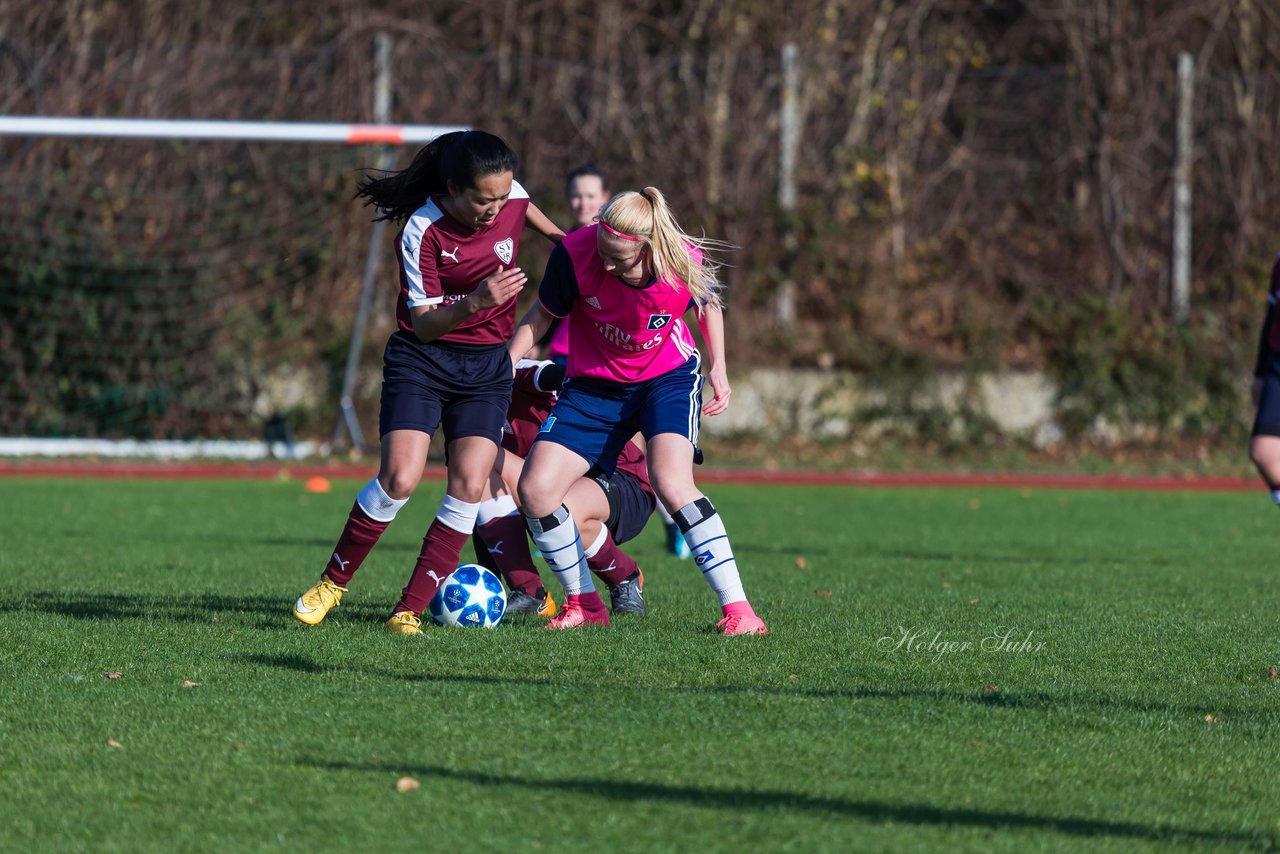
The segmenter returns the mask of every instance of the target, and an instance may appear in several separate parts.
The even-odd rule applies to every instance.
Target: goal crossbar
[[[403,144],[426,143],[446,133],[467,130],[466,126],[438,125],[411,125],[236,121],[228,120],[183,120],[25,116],[0,116],[0,135],[17,136],[109,137],[210,140],[297,142],[326,142],[346,144]]]

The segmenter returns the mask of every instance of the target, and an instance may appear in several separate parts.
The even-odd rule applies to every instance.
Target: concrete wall
[[[877,432],[877,424],[856,416],[885,407],[892,401],[888,391],[853,375],[817,370],[756,369],[731,375],[733,394],[729,413],[702,421],[703,433],[715,437],[750,434],[768,440],[798,433],[817,439],[839,439],[851,436],[855,430]],[[1025,437],[1042,446],[1060,440],[1062,433],[1054,419],[1053,405],[1056,392],[1054,384],[1041,374],[1008,372],[977,377],[966,390],[966,379],[961,375],[940,375],[910,390],[913,409],[939,409],[949,412],[959,412],[967,396],[970,409],[990,419],[1005,434]]]

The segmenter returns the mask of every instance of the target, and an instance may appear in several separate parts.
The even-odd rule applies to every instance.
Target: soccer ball
[[[434,622],[440,625],[450,626],[494,628],[501,622],[507,607],[506,592],[499,578],[487,568],[473,564],[465,564],[458,567],[441,585],[429,604],[429,613]]]

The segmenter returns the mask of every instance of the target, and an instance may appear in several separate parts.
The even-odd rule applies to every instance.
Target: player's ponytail
[[[656,187],[647,187],[640,191],[626,191],[614,196],[601,211],[599,218],[602,224],[613,233],[632,237],[647,245],[655,278],[668,281],[677,279],[684,283],[699,305],[722,305],[720,294],[722,286],[718,279],[720,264],[709,257],[709,251],[728,248],[727,244],[706,238],[696,238],[684,233],[670,210],[662,193]]]
[[[379,214],[375,219],[403,222],[431,196],[446,193],[450,184],[459,189],[474,187],[477,178],[516,170],[519,159],[500,137],[481,131],[458,131],[439,136],[420,149],[407,169],[396,172],[381,172],[376,176],[371,169],[359,183],[354,197],[364,197],[366,205],[372,205]]]

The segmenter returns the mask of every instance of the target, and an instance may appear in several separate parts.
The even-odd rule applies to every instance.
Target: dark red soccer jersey
[[[511,402],[509,406],[507,423],[502,440],[502,448],[522,458],[527,458],[541,426],[555,402],[557,392],[544,390],[537,385],[538,374],[541,368],[552,363],[548,361],[540,362],[521,361],[517,368],[513,385]],[[635,478],[648,493],[653,492],[649,479],[645,454],[630,440],[625,445],[618,459],[617,468]]]
[[[518,182],[513,181],[509,199],[489,227],[477,231],[464,226],[444,212],[437,198],[431,198],[406,221],[396,240],[400,269],[401,292],[397,305],[397,323],[402,331],[413,334],[410,309],[419,306],[452,304],[469,296],[483,279],[514,264],[530,201],[527,193]],[[514,297],[504,304],[478,312],[441,337],[440,341],[479,345],[506,343],[514,331],[516,302]]]
[[[555,401],[556,391],[544,391],[536,385],[536,377],[539,369],[551,362],[532,362],[522,361],[515,374],[511,400],[507,413],[507,423],[502,439],[502,448],[522,458],[527,458],[542,423]]]

